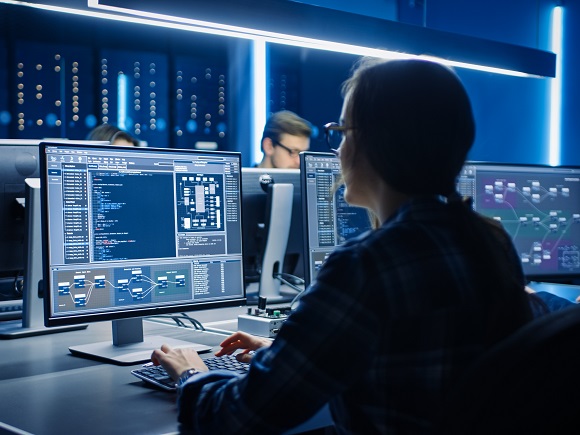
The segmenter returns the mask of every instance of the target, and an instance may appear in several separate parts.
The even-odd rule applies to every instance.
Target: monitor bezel
[[[132,309],[115,309],[114,311],[97,313],[92,312],[84,313],[80,312],[69,315],[51,316],[51,306],[53,302],[53,292],[48,278],[50,274],[47,207],[48,195],[45,185],[47,177],[46,148],[51,146],[78,147],[81,143],[70,141],[63,142],[57,141],[42,141],[39,145],[40,177],[41,181],[41,208],[43,267],[44,321],[46,327],[59,326],[98,322],[140,318],[166,314],[187,312],[229,307],[243,306],[247,303],[245,286],[242,281],[242,296],[227,300],[213,301],[189,301],[189,302],[156,307],[140,307]],[[155,152],[221,156],[225,155],[237,158],[239,171],[239,191],[241,195],[241,153],[233,151],[212,151],[189,149],[143,147],[136,147],[113,145],[102,145],[88,144],[84,142],[81,146],[88,148],[119,150],[142,153],[157,153]],[[240,232],[242,223],[240,206]],[[243,240],[241,240],[241,250],[243,253]],[[243,260],[241,269],[243,270]]]

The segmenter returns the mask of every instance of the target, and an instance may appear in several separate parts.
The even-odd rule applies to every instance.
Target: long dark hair
[[[463,164],[475,138],[475,125],[469,98],[460,80],[452,70],[438,63],[422,60],[405,60],[379,61],[375,59],[363,58],[356,66],[354,73],[343,85],[343,93],[347,99],[347,117],[352,124],[356,153],[361,152],[367,156],[369,162],[390,186],[403,193],[414,194],[436,194],[447,195],[455,190],[455,179]],[[415,171],[408,171],[410,161]]]
[[[388,185],[400,192],[412,196],[439,195],[447,198],[448,206],[454,209],[454,226],[460,235],[471,268],[486,316],[484,320],[485,339],[489,345],[508,335],[531,318],[521,265],[511,241],[500,224],[479,215],[456,192],[456,178],[464,163],[475,137],[475,126],[470,101],[461,81],[451,69],[437,63],[423,60],[403,60],[383,61],[363,59],[342,88],[346,100],[345,123],[351,129],[355,161],[363,156]]]

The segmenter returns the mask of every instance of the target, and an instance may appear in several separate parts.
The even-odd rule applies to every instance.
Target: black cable
[[[205,331],[205,329],[201,322],[196,319],[191,317],[187,314],[185,313],[181,313],[183,317],[190,321],[196,328],[202,331]]]
[[[294,304],[299,301],[299,299],[306,293],[303,291],[299,293],[292,299],[292,300],[289,305],[290,306],[290,310],[293,310],[294,308]]]
[[[14,282],[14,289],[15,293],[21,297],[22,297],[24,290],[24,279],[23,275],[19,274],[18,273],[15,277]]]
[[[305,283],[303,279],[295,275],[283,272],[282,271],[279,275],[292,282],[296,284],[301,284],[303,285]]]
[[[288,286],[299,293],[300,293],[304,290],[303,289],[293,284],[282,277],[283,274],[275,274],[274,277],[276,278],[284,284]]]
[[[12,288],[6,290],[10,290],[10,294],[0,291],[0,297],[2,300],[6,299],[10,300],[15,299],[22,298],[23,292],[24,283],[22,274],[19,272],[17,272],[13,279],[11,286]],[[6,283],[7,287],[11,283],[7,280],[12,280],[12,278],[7,276],[6,278],[2,278],[3,284]]]
[[[198,330],[205,331],[205,329],[201,322],[191,317],[185,313],[181,313],[181,315],[160,315],[150,316],[153,318],[165,318],[173,320],[180,327],[187,328],[191,327],[187,325],[181,319],[187,320],[193,325],[194,329]]]

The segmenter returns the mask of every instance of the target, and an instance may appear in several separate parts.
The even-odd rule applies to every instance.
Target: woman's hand
[[[250,362],[253,351],[257,350],[261,348],[271,346],[272,341],[266,338],[258,337],[242,332],[238,331],[226,338],[220,345],[222,348],[215,354],[216,356],[231,355],[236,351],[242,349],[242,351],[236,355],[236,360],[243,362]]]
[[[177,381],[183,372],[189,369],[194,368],[199,371],[208,371],[208,368],[193,348],[171,348],[169,345],[163,344],[160,349],[154,350],[151,356],[152,362],[156,365],[162,365],[171,377],[173,379]]]

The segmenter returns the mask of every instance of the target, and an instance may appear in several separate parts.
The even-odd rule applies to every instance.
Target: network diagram
[[[96,308],[103,307],[132,305],[163,301],[172,301],[192,298],[187,286],[191,281],[190,273],[186,265],[172,265],[164,269],[159,267],[121,267],[84,270],[56,271],[56,276],[59,310]]]
[[[540,268],[544,271],[567,271],[580,270],[580,186],[577,180],[566,181],[562,176],[539,180],[528,174],[515,175],[509,180],[505,178],[488,178],[477,183],[476,210],[501,222],[506,230],[510,234],[518,252],[524,268]]]

